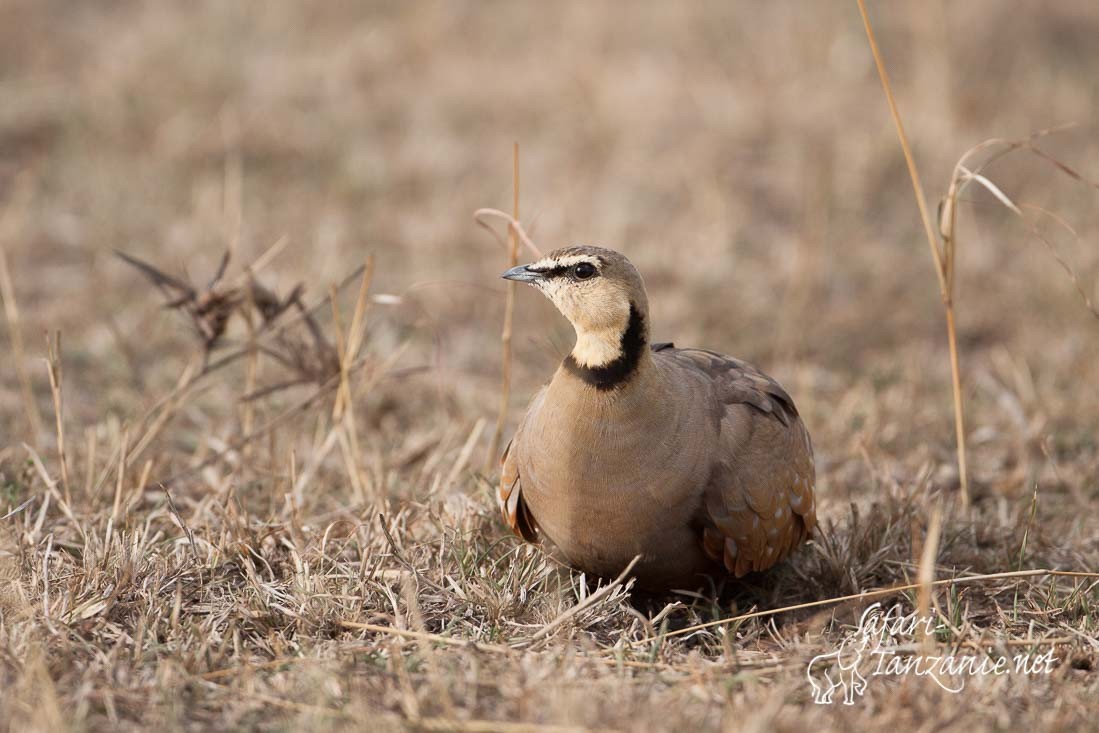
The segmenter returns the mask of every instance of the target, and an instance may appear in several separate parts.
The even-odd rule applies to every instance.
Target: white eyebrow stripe
[[[580,263],[585,262],[597,266],[601,265],[601,260],[597,257],[589,255],[571,255],[559,258],[545,258],[528,266],[528,269],[535,271],[548,270],[560,267],[570,267]]]

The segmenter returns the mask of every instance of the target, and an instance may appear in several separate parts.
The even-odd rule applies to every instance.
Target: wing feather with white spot
[[[674,349],[660,352],[702,371],[712,380],[721,411],[721,442],[704,495],[702,542],[705,551],[737,577],[774,566],[809,537],[816,524],[814,495],[815,473],[810,437],[789,395],[773,380],[745,362],[708,351],[692,349]]]

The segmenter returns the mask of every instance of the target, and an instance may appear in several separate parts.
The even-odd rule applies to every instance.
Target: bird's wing
[[[774,380],[764,374],[751,364],[719,353],[700,349],[670,349],[672,353],[681,361],[685,360],[708,376],[714,384],[716,397],[726,405],[747,404],[764,414],[773,415],[784,425],[788,425],[799,416],[791,396]]]
[[[523,432],[532,411],[541,401],[544,390],[536,395],[531,406],[515,434],[504,450],[501,460],[501,480],[497,496],[497,501],[505,522],[514,534],[529,542],[538,542],[537,526],[522,496],[522,480],[519,467],[518,452],[523,444]]]
[[[739,578],[750,571],[764,570],[779,562],[810,535],[816,524],[814,497],[815,472],[810,438],[789,395],[777,383],[746,362],[712,352],[692,349],[677,349],[671,355],[686,366],[703,371],[712,382],[716,399],[721,403],[721,434],[710,477],[704,492],[703,545],[705,552]]]

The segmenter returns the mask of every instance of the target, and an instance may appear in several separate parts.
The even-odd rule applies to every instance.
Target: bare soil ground
[[[805,669],[813,656],[837,649],[871,599],[915,607],[921,594],[910,589],[843,603],[830,598],[916,582],[922,559],[937,581],[1032,569],[1099,572],[1099,326],[1057,258],[1070,266],[1085,297],[1097,298],[1099,215],[1096,190],[1025,149],[996,160],[983,172],[1024,208],[1039,237],[980,186],[970,187],[959,215],[957,305],[973,507],[960,507],[943,310],[894,131],[854,3],[147,3],[5,0],[0,12],[0,292],[5,307],[0,376],[0,720],[10,730],[108,729],[747,730],[1086,730],[1099,712],[1099,595],[1095,577],[1027,575],[938,586],[925,599],[942,623],[938,653],[1055,653],[1050,673],[972,676],[956,694],[917,674],[874,678],[853,705],[815,705]],[[725,351],[759,364],[792,392],[815,440],[822,532],[779,571],[703,593],[647,596],[571,573],[509,535],[496,515],[489,444],[499,398],[504,250],[471,220],[477,207],[510,208],[512,141],[522,144],[521,219],[543,249],[581,241],[624,250],[647,276],[656,338]],[[1085,0],[936,2],[871,4],[871,13],[932,205],[946,190],[956,160],[979,141],[1080,122],[1039,142],[1043,151],[1098,179],[1099,6]],[[569,326],[532,292],[517,294],[510,428],[570,344]],[[196,286],[189,316],[112,251],[118,248]],[[234,255],[212,298],[208,286],[227,247]],[[358,268],[371,257],[373,277],[363,299]],[[49,361],[46,334],[58,332],[61,357]]]

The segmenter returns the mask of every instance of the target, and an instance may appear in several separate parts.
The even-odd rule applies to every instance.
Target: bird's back
[[[714,401],[721,405],[722,418],[719,442],[713,455],[713,470],[702,495],[705,507],[702,537],[706,554],[737,576],[769,568],[786,557],[793,549],[808,538],[816,524],[814,491],[815,471],[812,448],[808,432],[789,394],[774,380],[745,362],[710,351],[694,349],[670,349],[655,356],[679,363],[681,370],[699,370],[712,381]]]

